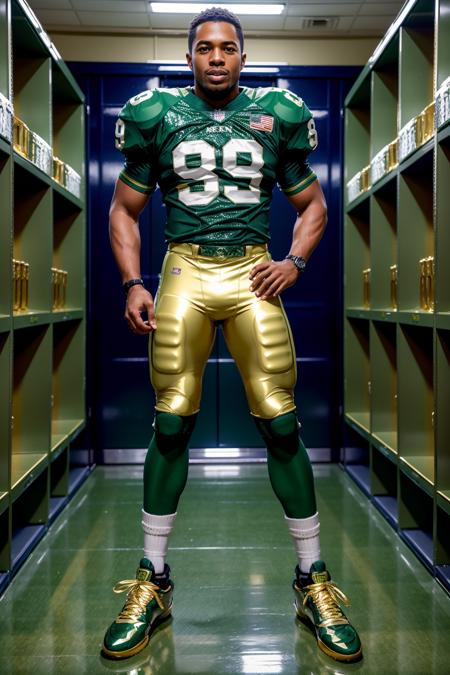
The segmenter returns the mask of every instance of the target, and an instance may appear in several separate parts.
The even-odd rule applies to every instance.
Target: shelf
[[[385,454],[385,456],[392,457],[397,457],[397,431],[379,431],[372,434],[372,442],[376,448]]]
[[[437,139],[438,143],[446,142],[449,140],[450,136],[450,124],[447,120],[447,123],[438,130],[437,135]]]
[[[11,147],[9,143],[4,139],[0,137],[0,153],[4,153],[8,158],[11,152]]]
[[[403,310],[396,313],[397,314],[398,322],[404,324],[414,326],[434,327],[435,314],[433,312],[429,312],[417,310],[412,311]]]
[[[25,179],[38,181],[47,187],[51,186],[53,182],[50,176],[37,167],[29,160],[14,150],[13,153],[13,157],[14,165],[24,173]]]
[[[84,427],[85,423],[83,419],[75,420],[56,419],[52,421],[51,448],[52,453],[55,453],[63,445],[69,444],[78,433]]]
[[[434,468],[433,457],[415,456],[408,456],[408,458],[402,457],[400,459],[402,469],[418,484],[430,494],[433,492],[433,484],[432,477],[434,474]]]
[[[446,329],[446,330],[450,329],[450,312],[446,313],[442,312],[443,313],[436,313],[435,316],[435,325],[437,329]]]
[[[437,493],[437,505],[447,513],[450,514],[450,490],[438,490]]]
[[[83,210],[84,202],[79,198],[74,195],[70,192],[64,187],[54,180],[53,179],[52,184],[53,190],[55,195],[58,195],[58,198],[65,201],[73,207],[74,207],[78,210]]]
[[[74,321],[83,319],[84,315],[84,310],[80,308],[76,308],[72,309],[68,308],[64,308],[57,310],[53,310],[51,316],[53,324],[60,323],[70,321]]]
[[[34,480],[39,473],[47,467],[47,453],[14,453],[11,459],[11,490],[13,499],[20,495]]]
[[[9,492],[7,491],[2,491],[4,492],[0,492],[0,514],[2,513],[8,508],[9,504]]]
[[[370,414],[365,412],[346,412],[345,417],[347,421],[351,426],[356,427],[360,430],[366,435],[370,435]]]
[[[86,464],[91,461],[90,452],[76,449],[76,439],[85,425],[84,392],[85,360],[85,227],[84,200],[74,196],[2,138],[0,144],[0,377],[2,387],[0,402],[0,591],[4,588],[46,530],[49,523],[64,506],[86,472]],[[84,176],[84,97],[73,77],[26,3],[21,0],[0,1],[0,92],[13,103],[15,115],[62,157],[80,176]],[[27,309],[14,312],[13,259],[30,263]],[[53,311],[52,266],[69,272],[65,308]],[[70,482],[68,465],[78,461],[78,469]]]

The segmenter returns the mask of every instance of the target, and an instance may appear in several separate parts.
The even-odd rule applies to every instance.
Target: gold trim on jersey
[[[119,178],[124,178],[138,187],[151,192],[155,189],[155,185],[148,186],[148,185],[143,184],[131,177],[124,171],[122,170],[119,175]]]
[[[199,255],[199,245],[187,243],[171,243],[165,258],[156,301],[156,314],[157,330],[150,336],[149,355],[151,379],[156,395],[156,409],[184,416],[195,414],[199,410],[203,372],[214,344],[217,322],[221,322],[225,340],[241,374],[251,412],[258,417],[269,419],[296,409],[293,394],[296,378],[296,360],[291,332],[281,301],[278,297],[262,302],[250,289],[249,273],[256,264],[270,260],[266,245],[247,245],[243,257],[205,256]]]
[[[289,194],[297,191],[301,191],[301,189],[305,189],[308,185],[304,185],[309,181],[311,183],[318,178],[312,170],[305,178],[295,185],[288,188],[282,188],[282,190],[285,194]]]

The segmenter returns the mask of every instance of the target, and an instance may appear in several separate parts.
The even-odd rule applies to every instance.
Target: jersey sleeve
[[[135,119],[132,106],[129,101],[121,111],[116,124],[115,135],[115,145],[124,155],[124,165],[122,170],[119,175],[120,180],[133,189],[141,193],[150,194],[154,191],[156,183],[156,167],[152,161],[150,145],[143,135],[138,123]]]
[[[312,114],[304,103],[299,99],[302,103],[298,107],[297,114],[290,117],[289,122],[285,121],[283,125],[283,147],[277,177],[280,187],[287,196],[292,196],[302,191],[314,182],[318,178],[308,163],[308,156],[318,145],[317,133]],[[294,100],[295,95],[291,94]]]

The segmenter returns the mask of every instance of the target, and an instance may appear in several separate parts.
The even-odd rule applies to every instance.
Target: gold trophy
[[[428,308],[427,304],[426,283],[426,260],[427,259],[423,258],[419,260],[419,272],[420,276],[419,281],[420,308],[426,311]]]
[[[391,307],[396,310],[398,309],[397,283],[398,281],[398,269],[396,264],[390,266],[390,289]]]
[[[367,268],[362,271],[363,277],[363,304],[364,308],[370,308],[370,277],[371,269]]]
[[[28,126],[21,120],[18,117],[14,116],[13,121],[13,146],[16,151],[28,159],[29,159],[30,155],[30,130]]]
[[[425,290],[427,303],[427,307],[428,311],[433,312],[435,307],[434,294],[434,257],[431,256],[425,259]]]
[[[388,171],[390,171],[398,165],[397,153],[398,143],[398,139],[396,139],[388,145],[388,161],[387,159],[388,167]]]

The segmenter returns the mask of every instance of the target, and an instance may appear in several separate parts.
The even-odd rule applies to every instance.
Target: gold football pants
[[[157,330],[151,335],[149,345],[150,376],[156,395],[156,409],[182,416],[190,416],[199,411],[203,373],[215,340],[216,322],[221,322],[227,346],[236,363],[242,377],[251,413],[258,417],[270,419],[295,409],[293,390],[296,380],[296,359],[291,332],[281,301],[278,297],[267,301],[260,301],[250,289],[249,274],[254,265],[271,259],[265,245],[246,246],[243,257],[206,257],[198,254],[199,246],[192,244],[171,244],[164,260],[156,301]]]

